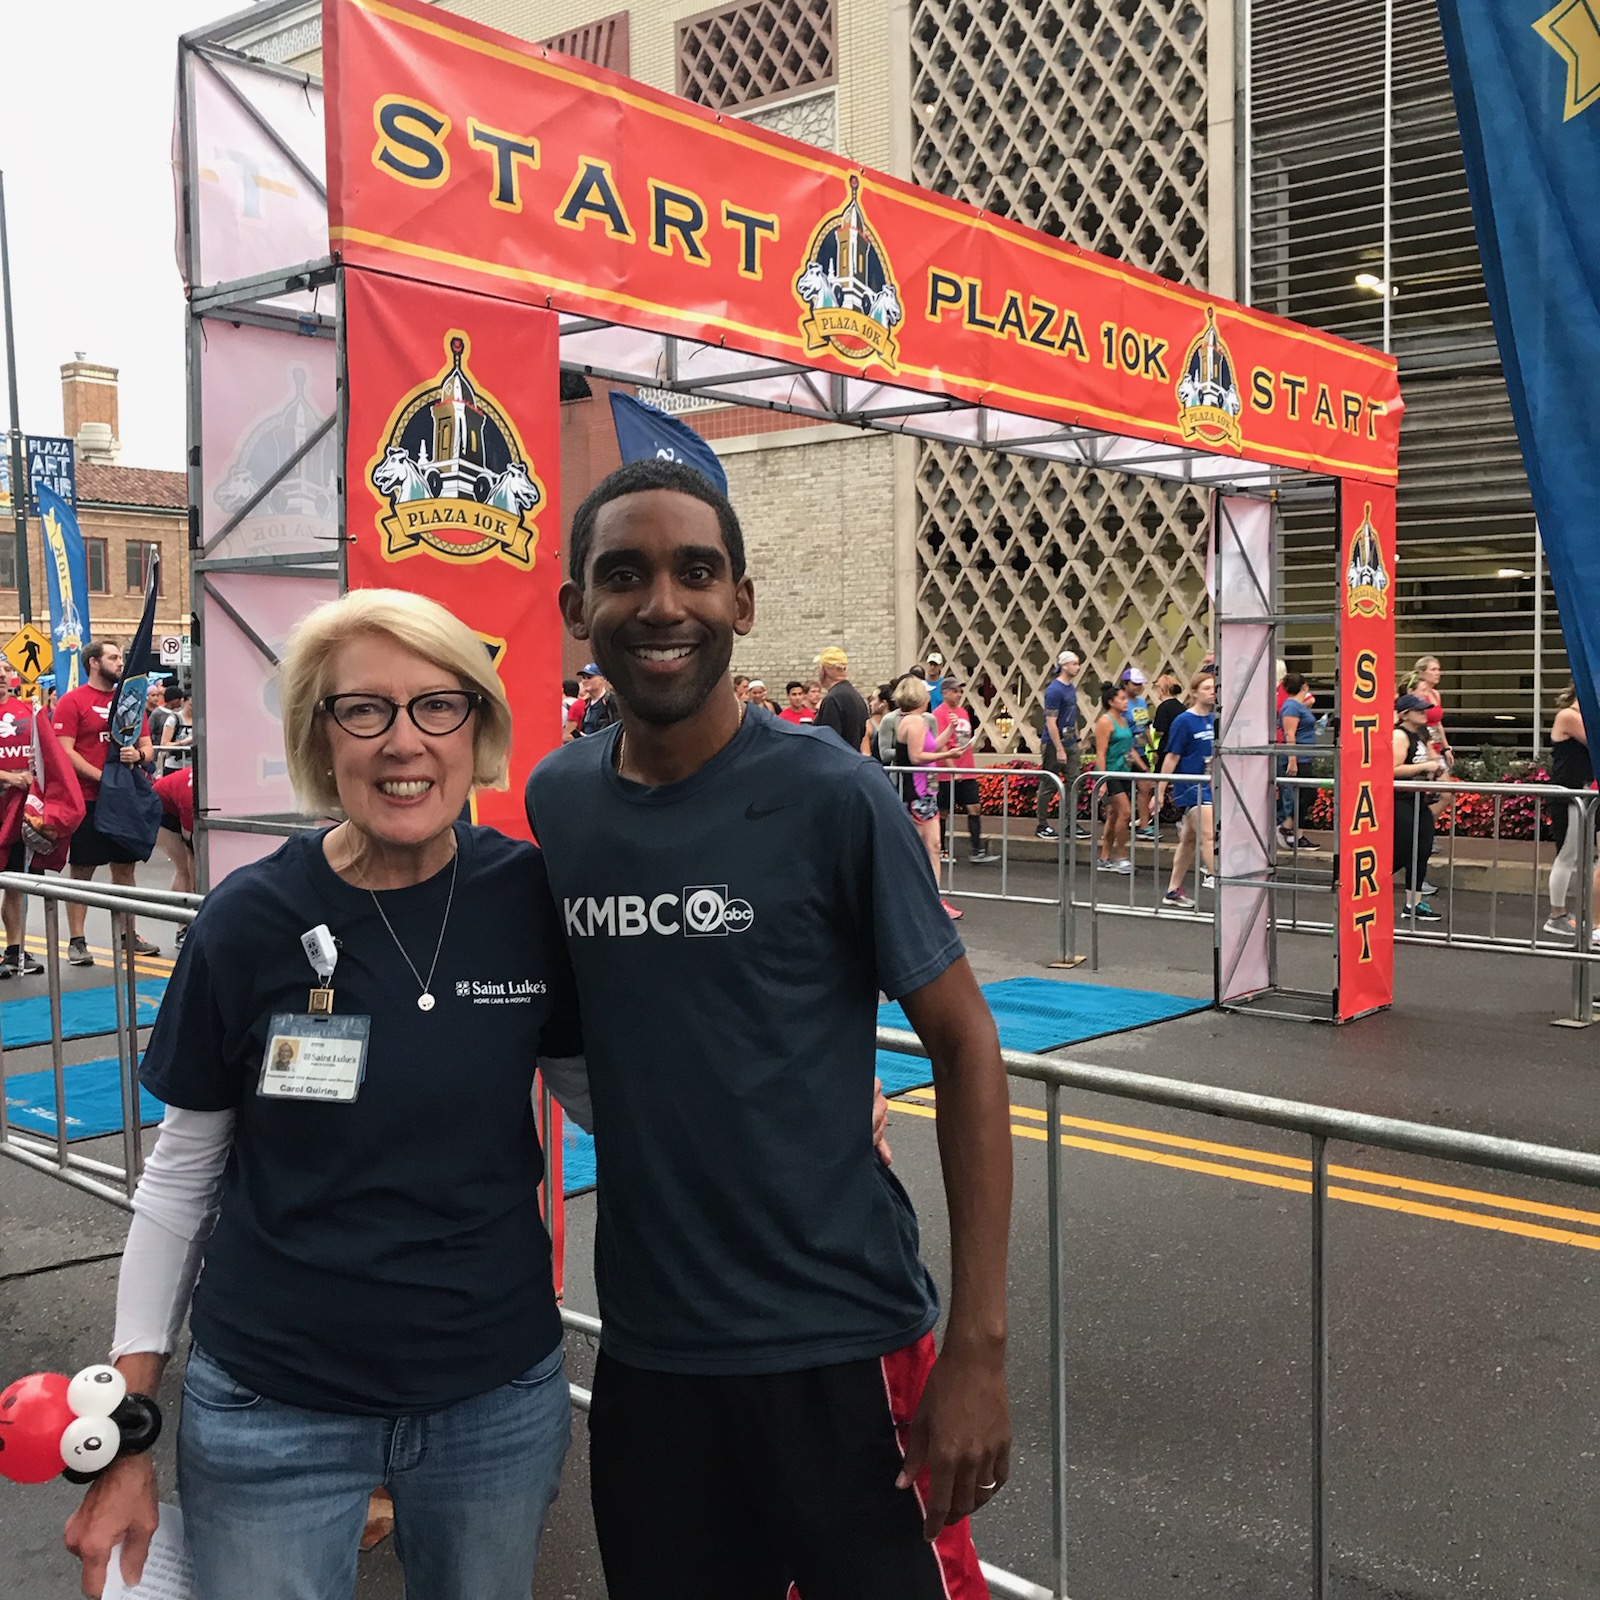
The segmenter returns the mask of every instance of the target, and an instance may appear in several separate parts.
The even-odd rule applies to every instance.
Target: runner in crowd
[[[896,739],[898,724],[902,714],[897,703],[897,695],[902,679],[880,686],[879,694],[886,708],[879,720],[876,735],[876,752],[881,765],[891,769],[896,763]]]
[[[96,640],[83,647],[82,662],[87,681],[59,698],[52,725],[78,776],[87,810],[84,821],[73,834],[69,849],[69,877],[75,881],[90,882],[101,865],[108,866],[113,884],[134,887],[136,865],[144,859],[95,827],[95,812],[102,775],[113,745],[109,722],[115,688],[123,670],[123,649],[112,641]],[[94,966],[84,935],[88,907],[80,902],[67,901],[66,908],[69,935],[68,960],[74,966]],[[147,724],[142,721],[138,741],[118,749],[118,758],[125,764],[149,763],[154,755]],[[138,955],[159,955],[159,947],[138,935],[129,919],[133,950]]]
[[[1056,675],[1045,688],[1041,746],[1041,764],[1044,771],[1057,774],[1061,778],[1067,809],[1071,809],[1080,768],[1078,687],[1076,682],[1081,663],[1076,653],[1069,649],[1058,654]],[[1039,782],[1036,806],[1036,837],[1055,839],[1058,831],[1048,823],[1048,809],[1055,792],[1054,785]],[[1090,831],[1064,814],[1060,819],[1062,827],[1075,826],[1078,839],[1091,837]]]
[[[1436,755],[1444,764],[1441,775],[1447,774],[1454,761],[1454,752],[1444,725],[1444,710],[1439,686],[1442,678],[1442,666],[1438,656],[1424,655],[1417,659],[1402,692],[1416,695],[1427,703],[1427,738]]]
[[[1577,919],[1567,910],[1568,897],[1581,860],[1583,803],[1569,801],[1553,803],[1549,810],[1558,851],[1550,871],[1549,888],[1550,908],[1542,932],[1553,937],[1575,942],[1578,935]],[[1577,702],[1575,685],[1570,684],[1560,693],[1550,731],[1550,775],[1555,784],[1570,791],[1592,789],[1596,783],[1581,710]],[[1589,803],[1591,823],[1600,818],[1600,809]],[[1600,898],[1591,902],[1591,916],[1600,914]],[[1600,861],[1596,862],[1596,883],[1600,885]]]
[[[895,686],[891,683],[877,685],[868,701],[869,714],[865,739],[866,751],[883,766],[892,762],[892,730],[890,737],[890,753],[887,762],[884,757],[880,736],[885,719],[895,712],[892,701]]]
[[[1317,718],[1313,708],[1315,697],[1303,675],[1296,672],[1287,672],[1280,684],[1284,697],[1279,709],[1279,734],[1281,741],[1290,747],[1290,753],[1278,758],[1278,777],[1313,777],[1310,748],[1316,744]],[[1303,834],[1304,818],[1309,813],[1316,794],[1315,789],[1279,784],[1277,791],[1277,822],[1280,840],[1287,849],[1303,851],[1314,851],[1320,848]]]
[[[1135,747],[1145,759],[1145,769],[1148,770],[1148,742],[1153,711],[1145,691],[1146,677],[1137,666],[1128,666],[1120,677],[1127,690],[1128,700],[1127,713],[1134,730]],[[1150,816],[1154,785],[1132,785],[1138,794],[1129,796],[1137,822],[1138,838],[1153,839],[1156,832]]]
[[[146,713],[149,732],[153,745],[158,746],[162,743],[162,735],[168,723],[175,715],[175,709],[169,713],[167,706],[167,691],[169,684],[162,676],[152,674],[148,683],[146,697]]]
[[[1394,872],[1405,874],[1405,915],[1415,922],[1436,922],[1444,919],[1422,896],[1428,862],[1432,852],[1435,830],[1432,794],[1396,788],[1394,799]],[[1407,693],[1397,697],[1395,708],[1397,720],[1393,736],[1394,775],[1397,780],[1436,778],[1444,771],[1444,759],[1434,752],[1427,735],[1427,714],[1430,703],[1422,696]]]
[[[742,703],[747,702],[750,679],[747,675],[735,674],[732,681],[736,698]]]
[[[1161,772],[1204,781],[1172,784],[1173,806],[1180,812],[1178,842],[1168,888],[1161,904],[1175,909],[1194,910],[1196,903],[1184,886],[1198,851],[1202,867],[1202,887],[1214,887],[1214,849],[1213,796],[1209,773],[1214,744],[1216,685],[1214,673],[1201,669],[1190,682],[1190,705],[1172,720],[1166,737]],[[1157,806],[1166,784],[1157,785]]]
[[[808,702],[806,684],[801,680],[790,680],[786,685],[786,705],[778,714],[780,719],[793,725],[810,725],[815,722],[815,710]]]
[[[563,735],[563,743],[600,732],[617,721],[619,714],[615,696],[599,667],[592,662],[579,669],[576,680],[580,695],[570,709]]]
[[[610,1600],[778,1600],[791,1582],[814,1600],[933,1600],[984,1592],[965,1519],[1004,1484],[1010,1447],[1003,1365],[1010,1159],[1006,1085],[993,1025],[903,809],[865,763],[814,731],[741,719],[725,673],[734,638],[752,627],[755,601],[735,511],[701,475],[669,461],[629,463],[598,486],[575,514],[563,613],[616,679],[625,717],[617,734],[546,759],[528,785],[530,820],[544,847],[578,982],[600,1163],[596,1280],[603,1326],[590,1419],[591,1495]],[[898,999],[930,1049],[937,1092],[951,1221],[952,1290],[944,1341],[934,1360],[935,1289],[917,1253],[912,1206],[858,1131],[871,1090],[878,991]],[[622,939],[601,912],[644,905],[645,936]],[[901,686],[910,721],[926,726],[924,687]],[[687,653],[663,663],[643,652],[669,640]]]
[[[938,779],[913,770],[917,767],[948,765],[949,753],[959,733],[959,725],[952,721],[940,733],[930,712],[927,686],[924,680],[908,675],[896,689],[895,702],[899,714],[894,731],[895,748],[893,765],[898,769],[898,788],[908,814],[926,850],[937,882],[941,862]],[[965,913],[945,900],[940,902],[951,920],[959,920]]]
[[[965,705],[965,684],[958,678],[950,674],[943,683],[943,702],[934,714],[937,731],[942,737],[953,724],[957,725],[954,744],[944,763],[959,769],[963,775],[941,782],[938,799],[941,827],[957,809],[966,815],[970,849],[969,860],[976,864],[992,863],[1000,858],[987,848],[983,837],[981,795],[977,771],[974,725],[971,710]],[[954,839],[947,839],[944,844],[948,857],[954,856]]]
[[[769,692],[763,680],[753,679],[749,682],[747,703],[751,710],[776,718],[781,714],[769,699]]]
[[[1128,689],[1124,682],[1104,683],[1100,697],[1101,710],[1094,727],[1098,768],[1104,774],[1124,774],[1132,770],[1148,770],[1136,743],[1136,730],[1128,708]],[[1101,826],[1097,870],[1127,875],[1132,873],[1130,849],[1132,779],[1112,776],[1101,783]]]
[[[32,784],[32,755],[34,706],[20,696],[13,682],[0,709],[0,786],[26,792]],[[0,924],[4,928],[5,948],[0,960],[0,979],[42,974],[46,968],[25,946],[26,898],[20,891],[6,890],[0,897]],[[5,870],[16,874],[27,870],[27,849],[20,834],[10,849]]]
[[[562,728],[564,736],[567,722],[574,704],[579,699],[579,691],[576,678],[568,678],[562,680],[561,718]]]
[[[929,689],[929,711],[936,711],[942,702],[942,686],[946,675],[944,659],[941,653],[931,649],[927,654],[923,665],[912,669],[913,674],[923,678]]]
[[[817,662],[824,694],[815,717],[818,726],[831,728],[850,750],[867,754],[865,739],[868,711],[866,703],[848,677],[848,656],[841,647],[828,647],[819,654]]]
[[[820,709],[823,693],[822,684],[817,680],[813,679],[806,682],[805,687],[805,701],[815,719],[816,712]]]
[[[192,761],[194,730],[191,699],[188,690],[174,680],[166,686],[164,697],[167,715],[158,734],[152,728],[152,735],[155,745],[156,768],[158,775]]]
[[[1185,708],[1183,685],[1176,673],[1166,671],[1158,675],[1154,686],[1155,698],[1146,743],[1147,758],[1151,772],[1160,772],[1166,749],[1166,742],[1172,723]],[[1149,830],[1146,836],[1152,838],[1158,837],[1162,809],[1160,792],[1164,786],[1153,785],[1149,797]]]

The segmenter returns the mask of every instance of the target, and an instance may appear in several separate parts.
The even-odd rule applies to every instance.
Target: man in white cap
[[[925,657],[924,674],[929,692],[929,712],[936,712],[942,704],[943,698],[942,688],[945,676],[944,659],[941,653],[931,649]]]
[[[1079,718],[1077,678],[1082,663],[1074,651],[1067,649],[1059,653],[1056,674],[1045,688],[1041,749],[1043,770],[1060,775],[1068,800],[1061,823],[1067,824],[1066,809],[1070,808],[1073,786],[1079,775]],[[1038,787],[1036,836],[1045,839],[1057,838],[1057,831],[1047,820],[1050,802],[1056,791],[1054,785],[1041,781]],[[1087,839],[1090,831],[1079,826],[1076,836]]]

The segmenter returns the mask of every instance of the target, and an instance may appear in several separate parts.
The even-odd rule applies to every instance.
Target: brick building
[[[152,545],[161,551],[161,602],[157,615],[157,632],[189,632],[189,601],[187,484],[184,472],[122,466],[119,462],[117,370],[78,358],[62,366],[63,432],[77,444],[77,513],[86,548],[89,614],[93,636],[126,641],[136,629],[142,612],[146,553]],[[48,632],[48,600],[43,535],[36,518],[30,518],[28,540],[34,620]],[[20,620],[15,551],[11,540],[0,541],[0,624],[12,629]]]

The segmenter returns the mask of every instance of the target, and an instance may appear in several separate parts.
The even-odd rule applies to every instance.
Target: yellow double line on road
[[[175,966],[174,960],[162,956],[135,956],[135,970],[137,974],[150,977],[169,977]],[[42,938],[30,938],[26,940],[27,950],[41,960],[45,958],[46,946]],[[91,945],[87,947],[92,955],[104,959],[109,965],[114,955],[109,947]],[[66,963],[66,952],[64,946],[61,953],[62,963]]]
[[[1361,1168],[1329,1164],[1329,1177],[1366,1186],[1358,1189],[1330,1183],[1327,1193],[1334,1200],[1600,1252],[1600,1213],[1401,1177]],[[1137,1127],[1062,1115],[1062,1124],[1061,1144],[1072,1148],[1302,1194],[1311,1192],[1310,1179],[1286,1174],[1311,1172],[1310,1160],[1158,1132]],[[1013,1136],[1040,1142],[1048,1141],[1047,1114],[1035,1108],[1011,1105]],[[890,1100],[892,1109],[923,1118],[934,1117],[934,1091],[924,1088]],[[1549,1225],[1565,1222],[1585,1231]],[[1405,1195],[1428,1196],[1427,1200],[1401,1198]]]

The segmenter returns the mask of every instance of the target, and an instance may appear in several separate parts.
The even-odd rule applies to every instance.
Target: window
[[[86,537],[84,541],[86,558],[88,588],[91,593],[109,593],[107,562],[107,541],[101,537]]]
[[[734,4],[677,22],[677,92],[681,97],[721,110],[743,109],[810,89],[822,88],[835,83],[833,0],[739,0]]]
[[[630,71],[629,26],[629,13],[624,10],[540,41],[549,48],[624,75]]]
[[[126,546],[126,567],[127,587],[130,592],[143,592],[147,562],[151,553],[159,553],[160,548],[158,542],[129,539]],[[164,573],[158,585],[158,593],[164,593]]]
[[[9,530],[0,531],[0,588],[14,590],[17,586],[17,571],[15,541]]]

